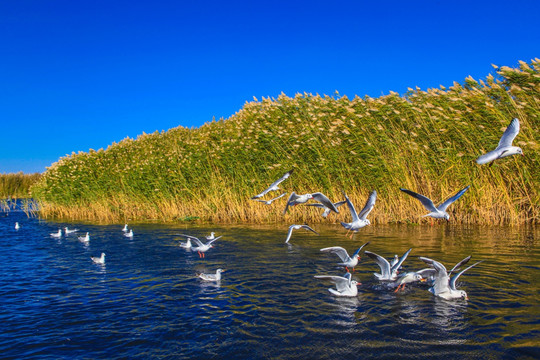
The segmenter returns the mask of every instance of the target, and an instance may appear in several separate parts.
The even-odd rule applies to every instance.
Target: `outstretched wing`
[[[468,263],[471,258],[470,254],[469,256],[468,256],[459,262],[448,272],[448,276],[452,276],[451,275],[455,270],[459,270],[459,268],[467,263]]]
[[[374,189],[368,198],[364,207],[361,211],[359,215],[359,219],[365,220],[367,216],[371,211],[374,207],[377,195],[377,193]]]
[[[369,240],[368,242],[364,244],[354,252],[353,256],[352,256],[353,258],[359,254],[362,249],[370,243]]]
[[[391,272],[393,272],[399,268],[406,259],[411,251],[412,249],[411,247],[399,260],[398,262],[391,267]]]
[[[204,245],[198,238],[188,235],[182,234],[178,234],[181,236],[185,237],[194,241],[198,246],[202,246]]]
[[[211,244],[215,241],[221,238],[223,236],[219,236],[215,238],[208,242],[206,245],[210,245]]]
[[[330,252],[335,254],[344,262],[350,259],[348,254],[346,250],[344,248],[337,246],[333,246],[335,247],[331,247],[320,249],[321,252]]]
[[[293,191],[290,195],[287,201],[285,208],[283,212],[283,215],[285,215],[291,202],[295,201],[299,196]]]
[[[352,217],[352,222],[355,222],[359,220],[359,218],[354,206],[346,194],[343,192],[344,197],[345,195],[346,202]]]
[[[288,243],[291,237],[292,233],[296,226],[296,224],[295,226],[294,224],[290,226],[288,232],[287,237],[285,241],[285,243]]]
[[[313,276],[316,278],[320,279],[327,280],[335,284],[338,292],[342,292],[347,290],[350,286],[351,278],[350,273],[348,277],[335,276],[325,275]]]
[[[365,254],[369,256],[371,258],[377,263],[381,270],[381,275],[386,278],[390,276],[391,274],[391,270],[389,262],[383,257],[379,255],[372,252],[366,251],[365,250]]]
[[[497,147],[497,149],[503,147],[512,146],[512,143],[515,138],[519,132],[520,128],[519,120],[516,118],[514,118],[504,132],[501,138]]]
[[[480,263],[484,261],[480,261],[466,268],[458,273],[453,277],[451,278],[450,283],[450,287],[452,290],[456,290],[456,287],[455,287],[457,279],[458,279],[461,274]]]
[[[437,209],[431,199],[428,198],[422,195],[406,189],[402,188],[400,188],[400,190],[410,195],[419,200],[426,209],[431,212],[437,212]]]
[[[448,199],[436,208],[440,211],[446,211],[446,210],[450,204],[451,204],[462,196],[470,187],[470,185],[461,190],[453,196]]]
[[[418,257],[423,261],[432,266],[436,271],[434,284],[433,285],[433,290],[435,295],[442,293],[448,290],[449,284],[447,272],[446,268],[439,262],[428,258],[422,257]]]
[[[339,213],[339,212],[333,202],[327,197],[323,194],[319,192],[312,194],[312,198],[321,203],[331,210],[337,213]]]
[[[293,170],[291,170],[286,173],[280,178],[272,183],[269,187],[259,194],[252,197],[253,200],[261,197],[268,193],[269,191],[276,190],[278,185],[292,174]]]
[[[319,235],[318,232],[317,232],[309,226],[306,224],[305,224],[301,226],[301,228],[311,231],[316,234]]]

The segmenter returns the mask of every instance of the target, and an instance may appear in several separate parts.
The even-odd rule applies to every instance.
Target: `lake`
[[[476,227],[447,224],[378,226],[365,227],[351,239],[345,237],[345,230],[338,224],[313,225],[320,235],[302,230],[294,231],[289,245],[284,243],[290,223],[265,226],[238,226],[131,224],[135,235],[132,240],[123,236],[122,226],[55,222],[29,218],[21,211],[13,211],[0,219],[0,247],[2,255],[0,354],[6,359],[114,359],[121,358],[138,359],[161,358],[190,359],[334,359],[339,357],[357,359],[433,358],[540,359],[540,231],[538,227]],[[447,301],[434,297],[423,284],[409,285],[398,294],[379,285],[372,274],[380,270],[370,257],[363,256],[352,277],[362,283],[357,298],[338,298],[327,290],[333,284],[317,279],[313,275],[343,275],[337,256],[319,252],[322,247],[341,246],[351,252],[367,241],[371,242],[365,249],[389,258],[413,248],[402,270],[416,270],[427,267],[417,256],[431,257],[449,268],[468,255],[472,255],[471,262],[484,261],[459,277],[458,288],[467,291],[470,300]],[[181,233],[202,237],[212,231],[222,236],[203,258],[180,247]],[[207,283],[196,277],[197,272],[214,272],[219,268],[226,269],[220,283]],[[65,226],[78,228],[80,232],[57,239],[48,235]],[[106,252],[105,266],[94,264],[89,257],[99,255]],[[76,238],[90,233],[90,241],[87,245]],[[22,226],[18,231],[13,228],[16,221]]]

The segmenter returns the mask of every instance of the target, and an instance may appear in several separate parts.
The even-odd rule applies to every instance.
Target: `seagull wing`
[[[438,212],[438,211],[431,199],[428,198],[422,195],[406,189],[400,188],[400,190],[410,195],[419,200],[426,209],[431,212]]]
[[[321,203],[331,210],[337,213],[339,213],[339,212],[333,203],[323,194],[319,192],[312,194],[312,198]]]
[[[468,256],[462,260],[455,265],[448,273],[448,276],[452,276],[451,275],[455,270],[459,270],[460,267],[468,263],[471,258],[471,256]]]
[[[362,249],[370,243],[371,242],[368,242],[364,244],[354,252],[352,258],[353,256],[353,258],[359,254]]]
[[[381,273],[382,277],[389,277],[391,274],[391,270],[389,262],[383,257],[377,254],[367,251],[365,251],[365,254],[369,256],[371,258],[377,263],[381,270]]]
[[[365,220],[367,216],[371,211],[374,207],[377,195],[377,192],[374,190],[369,196],[363,209],[361,210],[359,215],[360,219]]]
[[[287,201],[286,206],[283,212],[283,215],[285,215],[291,202],[294,202],[299,196],[293,191],[290,195]]]
[[[351,276],[347,277],[337,276],[323,275],[314,276],[314,277],[320,279],[327,280],[335,284],[338,292],[342,292],[348,290],[350,286],[351,280]]]
[[[460,275],[464,273],[466,271],[484,261],[480,261],[468,267],[461,271],[451,278],[450,283],[450,287],[452,290],[456,290],[456,287],[455,287],[457,279],[458,279]]]
[[[206,245],[210,245],[211,244],[215,241],[221,238],[223,236],[219,236],[215,238],[208,242]]]
[[[188,235],[180,234],[180,235],[192,240],[199,246],[204,246],[204,245],[198,238]]]
[[[504,147],[511,146],[513,141],[519,132],[520,128],[519,120],[516,118],[514,118],[504,132],[497,147],[497,149]]]
[[[352,217],[352,222],[355,222],[359,220],[359,219],[358,215],[354,206],[348,197],[345,193],[342,194],[345,196],[346,202]]]
[[[292,233],[296,226],[296,224],[295,226],[294,224],[290,226],[288,232],[287,237],[285,241],[285,243],[288,243],[291,237]]]
[[[397,270],[402,264],[406,259],[410,252],[411,252],[412,248],[409,249],[409,250],[404,253],[404,254],[400,259],[395,265],[391,267],[391,273]]]
[[[433,285],[433,290],[435,295],[442,293],[447,291],[449,287],[449,280],[446,268],[442,264],[437,261],[424,257],[420,257],[420,261],[421,260],[432,266],[436,271],[434,284]]]
[[[462,196],[470,187],[470,185],[461,190],[453,196],[448,199],[436,208],[440,211],[446,211],[446,210],[450,204],[451,204]]]
[[[343,262],[350,260],[350,258],[347,252],[344,248],[337,246],[333,246],[335,247],[331,247],[320,249],[320,251],[324,252],[328,252],[336,254]]]
[[[316,234],[319,235],[318,232],[317,232],[306,224],[305,224],[301,226],[301,228],[311,231]]]
[[[276,190],[278,185],[292,174],[293,170],[291,170],[286,173],[280,178],[272,183],[269,187],[259,194],[252,197],[251,199],[256,199],[261,197],[267,194],[269,191]]]

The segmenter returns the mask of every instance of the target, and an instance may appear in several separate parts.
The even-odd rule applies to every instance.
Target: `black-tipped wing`
[[[516,136],[518,135],[520,128],[519,120],[515,117],[510,123],[506,130],[504,132],[501,138],[497,147],[497,149],[503,147],[512,146],[512,143]]]
[[[405,252],[403,256],[399,259],[399,261],[391,267],[391,273],[398,269],[406,259],[411,251],[412,249],[411,247],[409,250]]]
[[[391,268],[389,262],[383,257],[379,255],[372,252],[366,251],[365,250],[365,254],[374,260],[380,268],[382,277],[390,277],[391,273]]]
[[[321,252],[328,252],[336,254],[343,262],[350,260],[350,258],[347,252],[344,248],[337,246],[333,246],[335,247],[331,247],[320,249]]]
[[[353,258],[359,254],[362,249],[370,243],[371,242],[368,242],[364,244],[354,252],[353,256],[352,256]]]
[[[277,186],[286,179],[293,173],[293,170],[291,170],[286,173],[280,178],[271,184],[269,187],[259,194],[252,197],[251,199],[257,199],[265,195],[270,191],[278,190]]]
[[[406,189],[402,188],[400,188],[400,190],[406,193],[419,200],[426,209],[431,212],[437,212],[437,209],[434,204],[432,200],[422,195]]]
[[[470,187],[470,185],[461,190],[453,196],[448,199],[436,208],[440,211],[446,211],[446,210],[448,207],[450,205],[462,196]]]
[[[343,194],[345,197],[348,208],[351,214],[352,220],[352,222],[355,222],[359,220],[359,218],[355,208],[353,204],[345,193],[343,191]]]
[[[457,279],[466,271],[484,261],[480,261],[466,268],[458,273],[453,277],[451,278],[450,283],[450,287],[452,290],[456,290],[456,287],[455,287]]]
[[[312,198],[317,201],[321,203],[331,210],[332,211],[336,212],[334,213],[339,213],[339,212],[333,202],[327,197],[323,194],[319,192],[312,194]]]
[[[452,276],[451,275],[454,271],[459,270],[460,267],[468,263],[471,258],[470,254],[469,256],[468,256],[459,262],[448,272],[448,276]]]
[[[359,217],[360,219],[365,220],[367,216],[371,211],[374,207],[377,196],[377,193],[374,189],[368,198],[364,207],[360,212]]]

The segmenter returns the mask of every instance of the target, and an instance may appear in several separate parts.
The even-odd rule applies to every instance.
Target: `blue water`
[[[23,212],[11,211],[8,217],[0,217],[0,248],[3,259],[0,287],[0,357],[4,359],[137,359],[160,358],[189,359],[272,359],[399,358],[540,359],[540,230],[532,227],[503,228],[469,227],[443,224],[432,226],[373,226],[363,229],[351,241],[344,236],[345,230],[339,225],[314,225],[320,236],[301,230],[294,232],[289,247],[284,242],[289,224],[260,227],[242,226],[132,224],[136,236],[131,240],[123,236],[122,225],[106,225],[49,222],[27,217]],[[372,242],[365,248],[389,258],[414,247],[404,266],[405,270],[424,268],[418,256],[433,257],[449,267],[471,253],[474,261],[485,260],[459,278],[459,288],[467,291],[470,300],[446,301],[433,297],[423,285],[410,286],[398,294],[380,287],[371,275],[379,268],[367,257],[363,257],[353,276],[362,283],[356,298],[336,298],[326,290],[332,285],[312,277],[325,274],[342,275],[336,255],[320,253],[319,248],[340,245],[351,251],[368,240]],[[183,233],[201,237],[211,231],[223,236],[203,259],[177,246],[184,239],[174,234]],[[74,235],[55,239],[48,235],[65,226],[79,228],[79,237],[88,231],[92,240],[87,246]],[[226,269],[220,284],[206,283],[195,277],[196,272],[213,272],[218,268]],[[95,265],[90,258],[106,252],[106,266]],[[14,230],[15,220],[21,224],[21,229]]]

